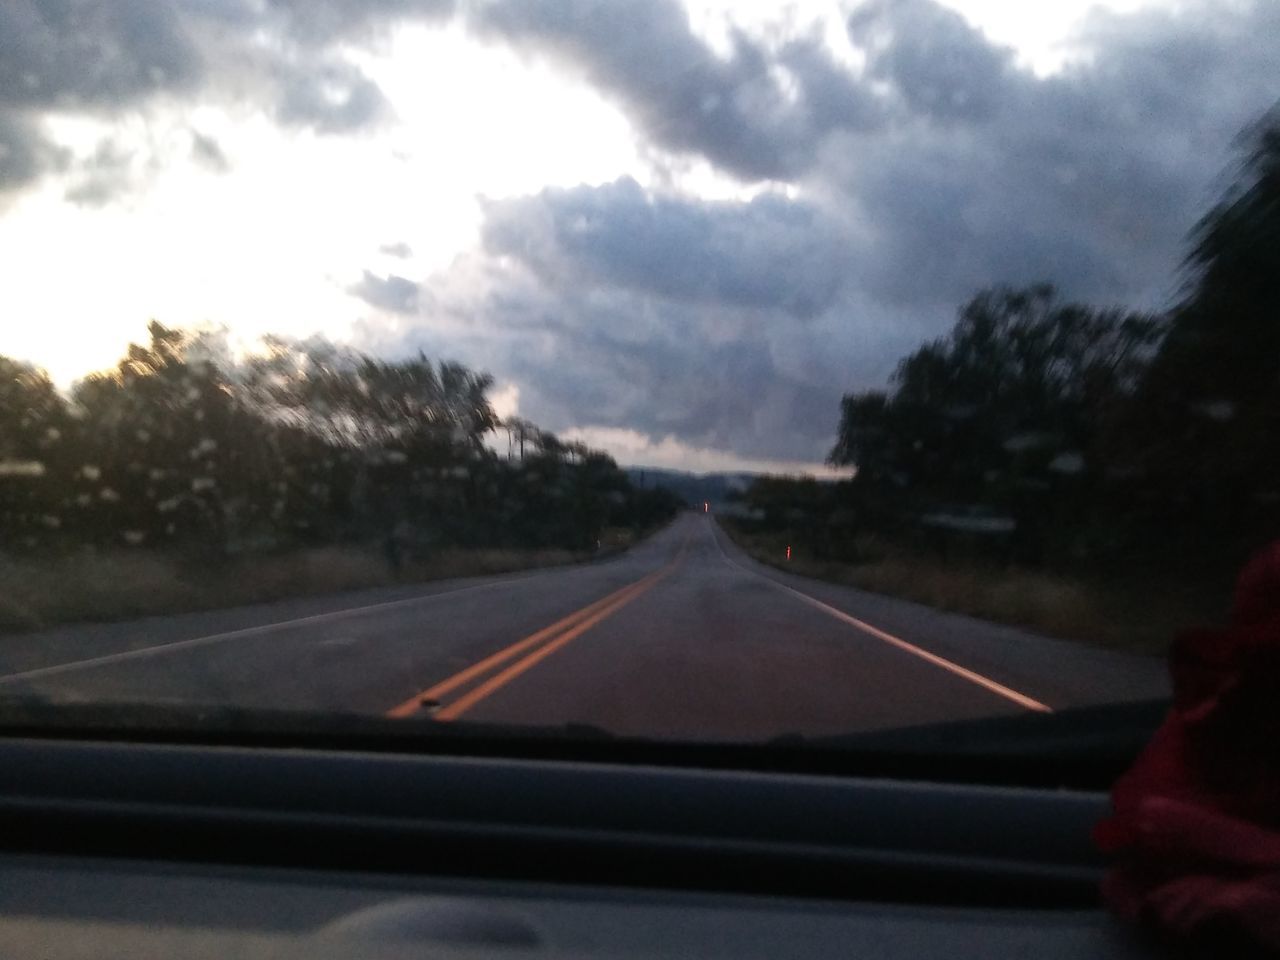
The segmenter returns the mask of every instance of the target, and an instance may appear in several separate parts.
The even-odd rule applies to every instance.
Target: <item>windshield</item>
[[[1225,622],[1236,571],[1280,532],[1280,113],[1280,5],[1256,2],[1002,4],[963,0],[746,5],[708,0],[623,2],[16,0],[0,8],[0,722],[189,723],[379,723],[425,738],[465,728],[692,743],[787,746],[1043,750],[1047,731],[1104,752],[1107,734],[1146,737],[1171,691],[1165,654],[1182,630]]]

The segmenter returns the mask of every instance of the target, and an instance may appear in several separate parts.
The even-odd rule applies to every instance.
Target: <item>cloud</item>
[[[385,36],[391,27],[404,20],[441,21],[455,13],[455,0],[270,0],[269,10],[284,21],[287,34],[298,42],[313,47],[328,46],[338,42],[365,43]]]
[[[225,153],[218,142],[214,137],[192,130],[191,135],[192,139],[191,154],[194,160],[200,165],[214,173],[227,173],[230,169],[230,163]]]
[[[37,125],[22,115],[9,115],[0,110],[0,195],[32,183],[45,171],[63,169],[68,161],[67,151],[49,142],[44,136]]]
[[[164,0],[114,0],[110,3],[27,0],[9,0],[0,7],[0,105],[6,108],[63,110],[113,108],[161,90],[188,89],[204,75],[205,59],[192,40],[178,5]]]
[[[807,169],[820,136],[834,128],[875,129],[882,119],[876,96],[835,64],[815,38],[791,40],[776,54],[740,32],[733,34],[731,55],[725,60],[692,32],[686,10],[675,0],[649,0],[615,3],[604,0],[500,0],[481,4],[472,15],[472,26],[483,34],[560,59],[582,73],[591,84],[617,100],[649,140],[673,152],[696,153],[745,180],[790,179]]]
[[[411,257],[413,253],[411,246],[407,242],[401,241],[384,244],[379,247],[379,253],[399,259],[407,259]]]
[[[564,440],[583,442],[590,447],[608,449],[622,464],[638,464],[650,467],[705,472],[739,472],[818,476],[823,478],[844,479],[852,474],[849,468],[832,468],[817,462],[744,457],[729,450],[693,446],[669,435],[655,440],[636,431],[620,428],[587,426],[569,429],[564,434]]]
[[[983,284],[1055,280],[1071,297],[1162,306],[1174,288],[1184,236],[1213,194],[1212,185],[1227,162],[1233,135],[1276,97],[1274,52],[1257,39],[1280,31],[1280,6],[1263,2],[1238,4],[1230,16],[1219,6],[1202,3],[1123,16],[1096,12],[1086,19],[1075,41],[1076,57],[1060,72],[1043,78],[1012,65],[1009,54],[929,0],[892,3],[876,1],[860,7],[850,21],[851,37],[867,51],[867,74],[883,83],[897,119],[876,136],[832,138],[812,179],[836,207],[854,212],[867,233],[860,288],[886,302],[917,310],[955,302]]]
[[[852,43],[867,56],[866,78],[889,83],[911,113],[935,118],[973,121],[991,117],[1005,100],[1018,79],[1013,66],[1013,50],[991,44],[980,31],[969,24],[961,15],[930,0],[870,0],[855,9],[847,21]]]
[[[798,316],[809,316],[831,305],[843,269],[839,236],[816,208],[767,193],[747,203],[698,201],[646,192],[632,179],[626,178],[597,188],[549,189],[536,196],[488,204],[483,243],[492,253],[517,257],[549,284],[624,288],[673,300],[757,309],[779,309]]]
[[[436,20],[452,14],[453,4],[444,0],[314,0],[113,0],[107,4],[76,0],[8,0],[0,5],[0,143],[0,191],[13,190],[64,168],[64,153],[48,140],[40,122],[47,116],[114,118],[161,102],[246,103],[262,108],[280,124],[308,128],[324,134],[346,134],[383,122],[391,113],[382,91],[349,56],[351,44],[375,44],[400,19]],[[98,202],[115,194],[113,187],[101,178],[69,188],[77,202]],[[217,168],[218,159],[196,142],[196,160]]]
[[[107,205],[131,190],[138,175],[137,169],[138,159],[135,153],[124,148],[112,138],[101,140],[91,155],[73,165],[74,179],[64,195],[69,202],[85,207],[98,207]]]
[[[1218,190],[1234,133],[1274,101],[1280,6],[1271,0],[1193,1],[1118,14],[1095,10],[1083,19],[1060,71],[1039,76],[955,12],[931,0],[867,0],[852,8],[837,52],[817,30],[730,29],[723,45],[703,40],[678,0],[472,0],[457,14],[475,38],[504,44],[583,80],[623,111],[654,167],[706,165],[723,178],[760,187],[754,200],[712,201],[678,192],[679,175],[663,190],[641,187],[649,172],[486,202],[479,249],[445,273],[426,279],[366,271],[348,291],[381,313],[364,326],[368,342],[389,351],[419,347],[487,368],[518,390],[521,410],[552,429],[627,430],[653,444],[801,461],[822,457],[831,440],[840,392],[881,384],[899,355],[952,323],[955,307],[981,286],[1051,280],[1073,299],[1160,306],[1175,288],[1184,235]],[[106,4],[15,0],[0,4],[0,191],[13,194],[57,173],[71,202],[101,206],[142,187],[157,164],[142,145],[106,138],[81,154],[56,142],[54,118],[143,118],[158,104],[242,106],[279,124],[328,136],[358,136],[396,117],[369,63],[402,20],[437,21],[454,15],[453,3],[434,0],[124,0]],[[194,131],[179,144],[185,158],[221,171],[228,165],[218,141]],[[403,243],[382,246],[380,255],[408,259]]]
[[[816,226],[844,219],[862,289],[889,303],[913,309],[937,309],[987,283],[1056,279],[1073,296],[1159,303],[1168,293],[1182,238],[1207,198],[1206,187],[1224,164],[1232,135],[1276,97],[1274,47],[1260,39],[1280,32],[1280,7],[1265,0],[1244,0],[1229,9],[1204,1],[1128,14],[1090,13],[1073,41],[1074,55],[1061,73],[1040,78],[954,11],[930,0],[867,0],[848,16],[848,38],[862,66],[840,64],[816,38],[803,34],[775,39],[732,32],[727,56],[694,35],[685,10],[673,0],[616,3],[499,0],[478,6],[475,29],[559,61],[616,100],[651,146],[705,159],[722,171],[744,179],[786,179],[805,187],[823,213]],[[492,234],[501,239],[509,210],[497,209]]]
[[[371,126],[389,115],[390,107],[380,88],[356,66],[330,58],[320,58],[300,64],[290,61],[279,62],[272,67],[279,90],[274,114],[277,120],[286,125],[307,127],[326,134],[347,133]]]
[[[357,341],[377,353],[417,353],[460,359],[519,387],[520,413],[552,431],[586,425],[633,430],[656,440],[669,435],[694,446],[735,451],[747,457],[821,460],[835,425],[842,379],[792,351],[797,329],[806,323],[781,309],[752,311],[663,298],[647,293],[616,288],[550,287],[520,264],[499,265],[479,254],[424,282],[433,295],[411,327],[364,326]]]
[[[45,174],[67,169],[71,152],[49,140],[42,121],[47,112],[80,113],[114,108],[140,100],[160,90],[190,89],[202,72],[203,58],[191,43],[172,4],[156,0],[122,0],[107,4],[12,0],[0,5],[0,193],[32,184]],[[90,161],[100,169],[69,189],[73,202],[102,203],[116,191],[109,170],[112,158],[104,155]]]
[[[363,274],[361,281],[349,288],[348,292],[372,306],[395,314],[410,315],[418,311],[421,291],[418,284],[403,277],[392,274],[382,278],[366,270]]]
[[[1270,104],[1275,94],[1271,47],[1257,38],[1280,34],[1280,6],[1243,2],[1229,15],[1204,3],[1133,15],[1095,14],[1085,21],[1065,69],[1039,77],[956,14],[928,0],[871,1],[851,15],[848,36],[863,57],[861,68],[841,66],[808,41],[767,44],[738,36],[723,57],[694,37],[682,9],[663,3],[611,7],[612,20],[593,4],[492,4],[483,8],[482,30],[561,61],[617,100],[645,137],[662,149],[698,155],[729,175],[793,177],[794,197],[770,190],[749,201],[715,201],[645,188],[627,177],[602,185],[552,189],[486,204],[480,278],[443,275],[427,282],[441,301],[405,341],[489,368],[520,388],[522,412],[556,430],[630,431],[648,442],[760,458],[819,460],[831,445],[842,391],[880,386],[900,356],[952,324],[957,306],[984,285],[1052,280],[1069,296],[1090,302],[1161,306],[1174,288],[1185,234],[1212,196],[1236,131]],[[774,97],[775,67],[790,68],[798,86],[789,97]]]

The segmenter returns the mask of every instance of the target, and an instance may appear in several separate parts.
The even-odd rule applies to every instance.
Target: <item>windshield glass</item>
[[[725,1],[323,0],[12,0],[0,6],[0,716],[39,724],[95,708],[97,724],[164,723],[376,720],[424,735],[472,726],[700,743],[840,744],[1042,744],[1045,730],[1095,743],[1136,723],[1145,737],[1171,692],[1165,656],[1180,630],[1223,623],[1240,565],[1280,534],[1280,60],[1280,4],[1130,2],[1009,4],[962,0],[741,5]]]

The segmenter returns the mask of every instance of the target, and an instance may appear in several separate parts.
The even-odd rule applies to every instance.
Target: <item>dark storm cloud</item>
[[[850,40],[866,60],[860,72],[838,64],[816,43],[801,38],[770,46],[739,35],[728,58],[720,57],[692,33],[684,8],[674,1],[613,3],[500,0],[481,5],[473,16],[479,30],[556,58],[614,97],[651,143],[678,154],[694,154],[741,178],[790,177],[808,187],[828,219],[844,218],[861,243],[849,250],[850,279],[890,303],[913,309],[951,304],[986,283],[1056,279],[1071,295],[1108,300],[1129,297],[1157,303],[1166,290],[1182,237],[1209,196],[1207,185],[1226,161],[1231,135],[1279,94],[1277,46],[1262,39],[1280,35],[1280,5],[1260,0],[1231,7],[1202,3],[1132,15],[1092,14],[1085,22],[1078,61],[1057,75],[1041,79],[956,13],[930,0],[871,0],[856,7],[848,22]],[[602,253],[584,245],[580,255],[586,275],[599,275]],[[499,209],[492,234],[503,240],[510,210]],[[642,249],[627,256],[638,265],[649,255]],[[574,245],[560,233],[556,249]],[[587,232],[609,236],[607,225]]]
[[[657,441],[671,435],[692,446],[732,451],[746,457],[813,459],[815,449],[822,450],[834,428],[839,392],[780,370],[767,342],[756,338],[719,343],[699,341],[687,335],[652,339],[638,346],[611,338],[598,329],[576,341],[570,359],[562,356],[557,377],[547,378],[539,354],[525,352],[512,356],[508,368],[521,389],[521,408],[537,421],[561,429],[585,424],[630,429]],[[672,318],[671,325],[690,329],[689,319]]]
[[[852,375],[865,383],[879,381],[892,367],[892,360],[919,339],[891,314],[842,298],[822,314],[803,321],[784,309],[706,303],[658,296],[652,289],[586,285],[565,277],[555,285],[528,270],[507,268],[491,272],[481,299],[466,298],[456,304],[452,329],[439,323],[445,311],[427,310],[427,321],[399,343],[399,349],[432,348],[486,367],[502,380],[519,384],[522,414],[555,431],[583,425],[632,429],[656,442],[670,435],[691,446],[730,451],[746,457],[821,460],[828,450],[838,414],[838,402]],[[442,306],[451,298],[447,278],[433,287]]]
[[[675,0],[612,3],[605,0],[500,0],[478,5],[472,23],[486,35],[502,37],[519,48],[540,50],[573,64],[596,87],[616,98],[648,139],[672,151],[699,153],[720,167],[746,179],[789,179],[806,169],[818,139],[832,127],[866,129],[878,126],[882,116],[874,94],[836,66],[816,40],[793,40],[776,55],[741,33],[734,35],[732,55],[724,60],[692,32],[685,9]],[[778,75],[785,69],[787,83]]]
[[[1016,83],[1012,50],[992,45],[979,30],[969,25],[960,14],[928,0],[870,0],[856,9],[847,22],[852,42],[867,55],[867,78],[889,82],[912,112],[936,117],[972,120],[990,117],[1010,93],[1009,85]]]
[[[92,3],[73,0],[8,0],[0,5],[0,192],[33,183],[43,173],[64,169],[69,162],[69,152],[51,143],[39,119],[45,111],[92,112],[134,102],[160,90],[189,89],[201,75],[202,58],[191,42],[173,5],[161,0],[121,0],[111,3]],[[87,203],[110,194],[113,189],[106,174],[71,187]]]
[[[272,13],[286,19],[288,27],[286,32],[300,43],[312,46],[325,46],[338,42],[363,42],[383,36],[390,25],[406,20],[438,21],[448,18],[455,10],[454,0],[269,0],[267,6]]]
[[[847,69],[804,40],[767,47],[739,36],[727,60],[694,37],[682,9],[673,4],[512,3],[481,7],[482,30],[560,60],[616,100],[652,147],[703,158],[734,177],[794,177],[803,201],[770,194],[750,203],[718,203],[645,191],[632,181],[565,189],[489,204],[483,236],[487,251],[529,271],[496,278],[485,303],[469,305],[488,331],[467,333],[475,358],[520,384],[522,409],[551,426],[618,426],[752,455],[819,459],[829,446],[840,392],[879,385],[903,353],[952,324],[957,305],[983,286],[1053,281],[1071,298],[1160,307],[1174,290],[1185,233],[1215,194],[1234,134],[1280,95],[1276,44],[1264,39],[1280,35],[1280,5],[1255,1],[1225,9],[1204,3],[1131,15],[1091,14],[1077,39],[1079,56],[1058,73],[1039,77],[955,13],[929,0],[864,2],[849,18],[849,37],[865,58],[861,71]],[[792,96],[775,81],[779,67],[790,73]]]
[[[0,6],[0,104],[7,108],[63,110],[112,107],[160,90],[182,89],[193,85],[203,74],[204,59],[189,33],[180,6],[166,0],[114,0],[108,3],[83,0],[8,0]]]
[[[47,141],[36,126],[21,115],[11,115],[0,110],[0,197],[8,190],[24,186],[34,181],[45,171],[64,168],[68,160],[67,152]]]
[[[880,135],[832,143],[814,176],[833,204],[855,210],[872,237],[861,257],[860,283],[866,292],[909,309],[953,303],[986,284],[1054,280],[1072,297],[1160,306],[1172,293],[1183,237],[1214,193],[1213,184],[1228,160],[1233,135],[1280,95],[1280,48],[1261,39],[1280,32],[1280,5],[1261,2],[1236,6],[1232,14],[1206,4],[1126,16],[1096,13],[1087,19],[1079,41],[1084,57],[1046,79],[1012,65],[1008,55],[950,13],[927,1],[864,4],[850,21],[851,37],[867,46],[867,72],[887,84],[898,119]]]
[[[520,412],[546,428],[558,431],[585,425],[630,429],[657,440],[671,435],[691,444],[751,455],[809,458],[824,450],[834,426],[841,382],[788,362],[784,346],[796,321],[784,313],[759,314],[749,324],[728,313],[729,328],[719,333],[708,324],[705,305],[663,300],[628,290],[568,288],[554,292],[525,272],[491,274],[486,290],[477,297],[474,284],[453,292],[443,282],[432,288],[436,296],[422,323],[403,333],[372,325],[364,327],[362,342],[380,353],[417,352],[456,358],[490,371],[501,383],[514,382],[520,387]]]
[[[830,305],[841,278],[840,240],[816,209],[766,193],[748,203],[691,201],[649,194],[629,177],[599,188],[549,189],[533,197],[489,204],[484,232],[484,244],[493,253],[517,257],[552,285],[585,284],[630,289],[676,300],[759,309],[779,309],[798,316],[810,316]]]
[[[1173,252],[1193,218],[1189,212],[1182,217],[1163,199],[1151,207],[1126,210],[1131,198],[1118,198],[1103,206],[1089,206],[1081,195],[1088,187],[1078,182],[1081,158],[1062,154],[1040,156],[1037,144],[1024,144],[1015,152],[991,143],[966,143],[920,133],[912,137],[894,137],[863,145],[856,166],[839,157],[826,170],[836,192],[857,199],[861,236],[853,279],[864,294],[909,313],[932,312],[937,322],[948,322],[953,307],[980,287],[996,283],[1023,284],[1052,279],[1070,295],[1100,302],[1147,296],[1150,287],[1168,280]],[[1163,231],[1141,243],[1138,235],[1153,228],[1157,216]]]
[[[401,19],[434,20],[451,14],[452,3],[441,0],[269,0],[5,0],[0,3],[0,139],[0,191],[24,185],[66,164],[64,153],[51,145],[41,122],[45,114],[84,114],[107,118],[144,107],[159,97],[219,102],[249,102],[262,108],[280,123],[330,134],[350,133],[377,123],[390,113],[382,92],[340,49],[343,43],[375,43]],[[70,188],[80,200],[92,202],[112,195],[114,189],[101,177]],[[196,158],[217,167],[217,159],[196,146]]]
[[[415,313],[418,309],[421,290],[417,283],[395,274],[388,274],[384,279],[366,270],[363,274],[361,281],[349,288],[348,292],[374,307],[391,312],[406,315]]]

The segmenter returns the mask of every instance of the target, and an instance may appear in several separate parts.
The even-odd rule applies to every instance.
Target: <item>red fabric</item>
[[[1229,935],[1280,951],[1280,540],[1251,559],[1238,578],[1229,625],[1221,630],[1196,630],[1177,638],[1170,657],[1174,696],[1171,712],[1132,768],[1115,785],[1112,792],[1113,814],[1095,827],[1095,842],[1119,860],[1104,882],[1104,898],[1119,915],[1180,939]]]
[[[1245,567],[1239,577],[1233,599],[1232,622],[1242,626],[1272,624],[1280,614],[1280,541],[1276,541],[1256,554]]]

